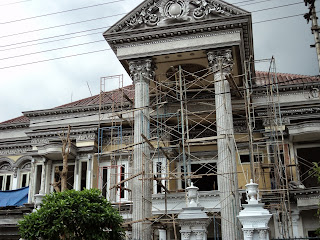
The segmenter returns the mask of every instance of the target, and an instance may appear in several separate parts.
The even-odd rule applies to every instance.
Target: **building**
[[[133,86],[122,87],[122,76],[101,77],[101,94],[51,109],[24,112],[22,116],[0,124],[0,186],[3,191],[29,186],[29,203],[33,203],[39,194],[47,194],[53,191],[53,182],[58,181],[57,172],[62,165],[62,146],[61,139],[70,125],[72,143],[69,154],[68,187],[78,190],[85,188],[98,188],[119,210],[126,221],[127,236],[133,239],[165,239],[180,239],[178,216],[186,206],[185,189],[193,182],[199,189],[198,201],[211,221],[207,229],[209,239],[241,239],[241,227],[237,219],[241,203],[245,203],[245,185],[252,179],[259,184],[260,196],[273,216],[268,226],[271,238],[313,237],[320,224],[315,215],[319,202],[319,185],[312,171],[313,162],[319,162],[320,144],[319,112],[320,108],[319,79],[315,77],[276,73],[275,59],[271,58],[269,72],[255,72],[250,13],[220,0],[192,1],[146,0],[103,34],[124,68],[132,76]],[[105,87],[108,81],[119,81],[119,89],[106,93]],[[183,239],[189,239],[189,235],[185,234]],[[199,234],[199,239],[204,239],[204,235]]]

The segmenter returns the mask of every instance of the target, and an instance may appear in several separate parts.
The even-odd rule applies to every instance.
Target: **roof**
[[[29,123],[29,121],[30,121],[28,117],[24,116],[21,116],[19,117],[5,121],[0,124],[14,124],[25,123]]]
[[[133,100],[134,98],[134,85],[130,85],[125,87],[118,89],[106,92],[103,92],[101,102],[103,104],[110,104],[114,102],[120,103],[121,102],[128,102],[124,95],[126,95],[129,99]],[[94,96],[83,99],[73,102],[56,107],[57,108],[62,108],[79,107],[97,105],[101,104],[100,103],[100,94]]]
[[[279,85],[289,85],[304,84],[316,82],[320,82],[320,77],[318,76],[313,76],[294,74],[282,73],[278,73],[276,74]],[[262,86],[267,85],[271,83],[272,75],[271,73],[267,72],[260,71],[256,71],[255,84],[258,86]]]
[[[127,97],[132,100],[134,99],[134,85],[131,85],[118,89],[102,93],[102,104],[111,104],[114,102],[120,103],[121,102],[126,103],[130,102],[125,98]],[[320,82],[320,76],[313,76],[293,74],[283,73],[277,73],[277,79],[280,85],[291,85],[312,83],[316,82]],[[100,101],[100,94],[99,94],[73,102],[56,107],[53,109],[61,109],[81,107],[91,106],[95,106],[99,105]],[[270,73],[261,71],[256,71],[255,84],[258,86],[268,85],[270,82]],[[21,116],[16,118],[0,123],[1,125],[6,124],[6,125],[15,124],[29,123],[29,118],[25,116]]]

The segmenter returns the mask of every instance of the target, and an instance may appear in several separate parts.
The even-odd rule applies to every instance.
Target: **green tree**
[[[119,214],[111,205],[108,201],[101,196],[101,192],[95,189],[79,191],[70,190],[62,192],[56,192],[49,195],[46,195],[40,209],[30,214],[25,216],[23,220],[19,221],[19,230],[22,238],[29,240],[35,240],[39,239],[50,240],[61,240],[59,239],[71,240],[75,239],[80,240],[119,240],[123,239],[123,232],[121,225],[123,220]]]

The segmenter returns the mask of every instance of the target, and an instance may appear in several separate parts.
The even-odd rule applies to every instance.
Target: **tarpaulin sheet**
[[[28,202],[28,197],[29,187],[24,187],[26,188],[21,188],[16,190],[4,191],[0,191],[0,207],[15,206],[24,206],[22,205]]]

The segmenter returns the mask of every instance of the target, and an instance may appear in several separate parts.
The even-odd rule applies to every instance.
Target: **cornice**
[[[0,130],[13,129],[24,128],[28,128],[30,124],[29,122],[27,123],[18,123],[4,124],[0,124]]]
[[[181,24],[175,24],[162,27],[158,27],[147,29],[129,30],[125,32],[105,33],[104,36],[115,53],[119,44],[137,42],[141,43],[146,42],[153,40],[159,41],[168,38],[187,36],[198,34],[208,33],[213,32],[218,32],[222,31],[229,30],[241,29],[245,48],[245,57],[248,58],[250,54],[253,54],[252,44],[251,23],[251,15],[250,14],[246,15],[242,15],[235,19],[231,17],[229,18],[217,19],[193,22],[189,22]]]
[[[53,129],[38,131],[31,131],[26,133],[27,135],[33,139],[34,138],[51,137],[55,137],[60,135],[58,134],[63,134],[67,131],[66,130],[62,130],[61,128],[57,129]],[[79,135],[89,133],[96,133],[98,129],[98,125],[97,127],[92,127],[73,129],[71,127],[71,137],[76,137]]]
[[[239,33],[242,31],[239,29],[235,29],[233,30],[228,30],[221,32],[202,33],[200,34],[195,35],[194,33],[192,36],[192,34],[184,36],[180,34],[179,37],[178,37],[156,38],[155,40],[151,40],[131,42],[127,43],[123,42],[123,43],[116,46],[116,48],[126,48],[140,46],[156,44],[161,43],[169,43],[175,41],[190,39],[195,39],[200,38],[213,36],[226,35],[232,33]]]
[[[299,91],[296,93],[300,93],[301,91],[302,90],[311,89],[315,87],[320,87],[320,83],[319,81],[315,81],[315,82],[306,83],[300,84],[302,83],[296,84],[291,84],[281,85],[281,83],[279,83],[278,89],[281,94],[281,92],[292,91]],[[263,85],[261,86],[255,86],[253,90],[254,90],[254,94],[260,92],[265,93],[266,91],[266,87],[270,86],[268,85]]]

